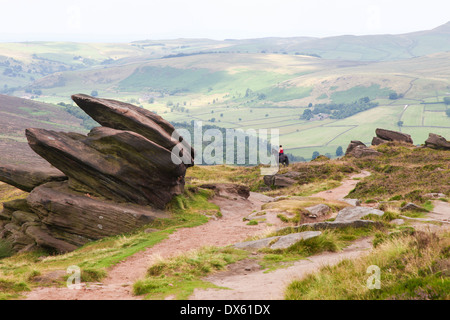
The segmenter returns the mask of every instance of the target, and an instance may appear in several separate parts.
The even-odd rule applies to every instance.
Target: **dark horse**
[[[279,164],[280,164],[287,167],[289,164],[289,160],[287,155],[285,154],[279,154]]]

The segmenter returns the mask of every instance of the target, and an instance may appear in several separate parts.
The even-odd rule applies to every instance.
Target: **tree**
[[[399,127],[402,127],[404,123],[403,121],[398,121],[397,124]]]
[[[446,114],[449,118],[450,116],[450,109],[447,109],[446,112]]]
[[[300,119],[309,120],[310,120],[312,116],[312,112],[311,109],[305,109],[303,113],[300,118]]]
[[[320,154],[318,151],[314,151],[312,155],[312,160],[316,159]]]
[[[338,156],[338,157],[343,155],[344,153],[343,154],[343,150],[342,146],[339,146],[336,150],[336,156]]]
[[[95,97],[98,96],[98,91],[94,90],[92,91],[91,92],[91,96]]]
[[[444,97],[444,100],[443,100],[446,105],[450,105],[450,97]]]
[[[393,92],[389,94],[389,99],[394,100],[398,99],[398,94],[395,92]]]

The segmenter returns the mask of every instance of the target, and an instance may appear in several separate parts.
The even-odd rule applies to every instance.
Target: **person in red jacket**
[[[279,155],[284,154],[284,151],[282,145],[280,145],[279,154]]]

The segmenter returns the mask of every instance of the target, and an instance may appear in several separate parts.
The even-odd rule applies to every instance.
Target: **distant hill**
[[[0,95],[0,164],[48,164],[38,156],[29,147],[25,135],[25,129],[34,127],[60,131],[85,132],[81,125],[81,120],[76,118],[65,111],[62,107],[4,95]]]

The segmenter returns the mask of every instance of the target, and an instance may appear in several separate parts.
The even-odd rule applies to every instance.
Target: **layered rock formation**
[[[360,141],[352,140],[346,150],[345,156],[353,156],[359,158],[369,156],[376,156],[381,155],[381,153],[375,150],[368,147],[363,143]]]
[[[0,236],[11,242],[17,251],[30,249],[37,246],[55,249],[60,252],[70,251],[90,241],[134,230],[166,215],[162,209],[173,197],[183,192],[186,169],[193,164],[194,151],[181,137],[174,134],[174,127],[158,115],[144,109],[114,100],[94,98],[86,95],[75,95],[71,98],[87,113],[103,126],[94,128],[86,135],[75,133],[67,133],[41,129],[27,129],[26,134],[30,147],[56,169],[37,170],[25,168],[0,167],[0,180],[17,187],[30,193],[26,199],[5,203],[3,211],[0,215]],[[177,152],[172,155],[173,148],[177,146]]]
[[[425,142],[425,146],[428,147],[436,149],[439,149],[450,150],[450,141],[448,141],[443,137],[439,135],[433,133],[429,133],[429,137],[428,138]]]
[[[410,135],[400,132],[389,130],[378,128],[376,130],[376,137],[374,137],[372,141],[372,145],[377,145],[391,141],[395,141],[413,144],[413,141]]]

